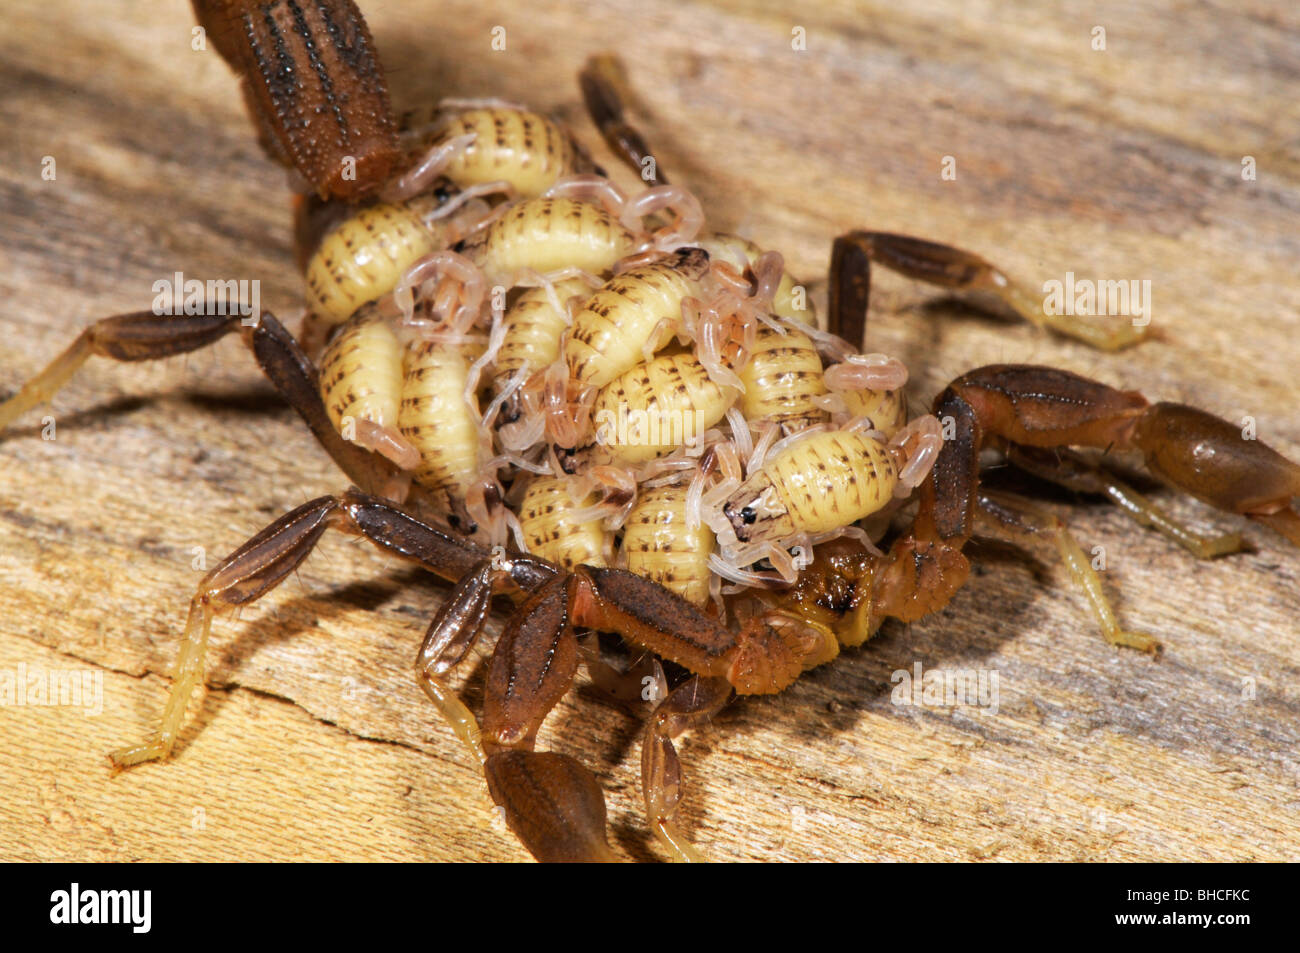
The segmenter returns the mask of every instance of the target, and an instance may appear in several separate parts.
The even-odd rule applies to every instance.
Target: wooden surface
[[[1262,439],[1300,459],[1296,343],[1300,338],[1300,77],[1300,13],[1287,3],[1109,4],[828,3],[793,21],[775,0],[646,6],[637,0],[547,5],[411,1],[364,4],[402,105],[430,95],[499,96],[560,110],[591,143],[572,77],[588,53],[613,48],[627,60],[643,126],[669,176],[696,189],[714,225],[746,230],[809,281],[820,304],[830,237],[855,225],[927,235],[979,251],[1033,286],[1065,276],[1151,279],[1158,342],[1115,356],[933,302],[934,292],[892,276],[878,279],[869,342],[908,363],[918,404],[963,369],[998,360],[1052,363],[1237,419],[1254,416]],[[329,538],[290,584],[262,604],[215,626],[206,704],[192,718],[175,761],[110,777],[104,752],[148,733],[162,709],[199,546],[215,561],[288,507],[344,485],[292,414],[276,405],[235,341],[154,367],[94,362],[54,403],[57,439],[41,440],[38,414],[0,442],[0,674],[53,669],[102,677],[102,714],[49,705],[0,707],[0,859],[527,859],[495,819],[480,776],[415,686],[409,670],[423,626],[445,590],[359,544]],[[1158,634],[1167,648],[1160,661],[1107,647],[1053,556],[981,545],[972,582],[943,614],[885,632],[777,697],[740,700],[680,746],[689,786],[683,815],[694,842],[713,859],[1004,860],[1299,859],[1300,554],[1261,528],[1248,530],[1257,552],[1201,564],[1098,503],[1053,495],[1085,546],[1107,548],[1107,584],[1127,625]],[[0,392],[14,389],[95,317],[150,306],[153,281],[171,276],[261,279],[263,305],[290,315],[299,305],[284,177],[259,154],[230,74],[213,52],[192,52],[187,3],[8,0],[0,48]],[[615,847],[633,859],[658,857],[638,807],[639,718],[582,689],[554,713],[543,741],[590,763],[606,788]],[[892,706],[890,674],[916,664],[998,672],[998,714]],[[1237,528],[1236,521],[1162,491],[1159,498],[1198,527]],[[491,28],[506,26],[507,51],[490,52]],[[957,158],[957,180],[940,179],[942,156]],[[1258,180],[1242,181],[1244,155],[1256,157]],[[807,51],[791,50],[793,27],[806,28]],[[1106,27],[1107,50],[1090,49],[1095,25]],[[45,155],[56,157],[57,179],[40,178]],[[476,705],[483,664],[469,675]]]

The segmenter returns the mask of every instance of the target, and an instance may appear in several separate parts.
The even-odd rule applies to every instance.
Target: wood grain
[[[851,226],[903,231],[953,242],[984,254],[1033,286],[1065,276],[1150,279],[1160,341],[1114,356],[935,302],[934,292],[890,275],[877,280],[869,343],[909,364],[918,405],[961,370],[996,360],[1047,362],[1257,424],[1263,440],[1300,459],[1296,343],[1300,338],[1300,12],[1282,3],[1096,4],[1085,14],[1044,3],[825,3],[795,21],[776,0],[649,6],[632,0],[536,5],[411,0],[364,4],[402,106],[436,95],[499,96],[558,110],[594,146],[572,79],[587,54],[612,48],[623,56],[640,99],[636,113],[667,174],[697,190],[714,225],[748,230],[821,294],[830,238]],[[214,561],[284,510],[343,483],[289,411],[277,406],[236,342],[154,367],[93,362],[53,403],[57,439],[42,440],[38,414],[0,441],[0,674],[55,670],[100,678],[102,713],[65,706],[0,706],[0,859],[525,859],[527,855],[495,819],[480,776],[413,684],[409,669],[423,626],[445,589],[359,545],[329,538],[293,581],[261,605],[216,625],[207,692],[174,761],[110,777],[104,752],[145,735],[161,711],[199,547]],[[776,697],[738,701],[681,746],[689,787],[683,815],[694,842],[713,859],[974,860],[1299,859],[1300,553],[1257,528],[1255,552],[1200,564],[1101,504],[1054,495],[1086,548],[1106,547],[1108,586],[1127,625],[1158,634],[1167,648],[1160,661],[1107,647],[1049,551],[1029,558],[997,545],[976,548],[977,573],[947,611],[910,626],[897,625]],[[0,291],[0,393],[15,388],[95,317],[149,306],[154,281],[171,276],[260,279],[263,304],[284,315],[300,306],[284,177],[260,155],[230,74],[214,53],[192,51],[188,4],[10,0],[0,41]],[[638,808],[639,717],[581,689],[552,715],[543,742],[591,764],[606,789],[615,846],[630,859],[659,857]],[[917,664],[997,672],[998,713],[891,705],[891,673]],[[1237,528],[1236,521],[1162,491],[1159,499],[1197,527]],[[492,27],[506,27],[507,50],[490,50]],[[943,156],[956,157],[957,180],[940,179]],[[1254,156],[1259,177],[1243,181],[1242,156]],[[58,178],[42,180],[42,157],[54,156]],[[1091,49],[1093,26],[1106,28],[1106,50]],[[807,50],[791,50],[793,28],[806,30]],[[482,664],[468,676],[477,703]]]

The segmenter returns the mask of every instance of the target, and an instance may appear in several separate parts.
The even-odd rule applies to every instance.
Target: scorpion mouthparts
[[[556,458],[561,468],[566,474],[571,475],[576,474],[579,468],[578,451],[572,448],[566,448],[562,447],[557,444],[553,447]]]
[[[748,542],[750,535],[750,527],[755,523],[757,516],[755,509],[751,506],[746,506],[739,508],[733,503],[728,503],[723,506],[723,513],[731,524],[737,538],[741,542]]]

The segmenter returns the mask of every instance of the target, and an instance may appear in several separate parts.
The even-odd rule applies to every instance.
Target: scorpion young
[[[336,411],[323,408],[310,363],[270,318],[244,333],[262,363],[354,481],[371,491],[311,502],[275,523],[208,575],[195,602],[171,711],[202,674],[195,657],[214,611],[256,599],[293,569],[328,525],[356,532],[459,583],[455,593],[434,621],[419,658],[420,681],[483,755],[490,788],[529,847],[541,857],[604,857],[603,802],[585,769],[563,756],[530,751],[539,724],[577,666],[573,624],[609,629],[695,672],[664,700],[647,735],[644,785],[653,825],[671,848],[688,857],[691,851],[671,822],[680,782],[672,741],[681,731],[716,712],[733,691],[776,691],[804,669],[833,655],[835,643],[811,638],[797,623],[817,586],[848,588],[852,596],[836,603],[836,628],[841,605],[869,634],[886,615],[907,619],[939,607],[965,577],[963,546],[981,515],[1030,526],[1033,517],[978,491],[976,455],[982,446],[1001,444],[1016,458],[1046,466],[1034,448],[1074,445],[1135,447],[1160,477],[1218,506],[1254,517],[1297,540],[1295,516],[1285,503],[1297,490],[1296,470],[1258,444],[1244,448],[1234,428],[1186,408],[1157,404],[1066,374],[1033,367],[985,368],[957,379],[934,407],[959,425],[922,488],[919,514],[884,556],[864,555],[851,575],[835,557],[852,547],[840,543],[774,603],[790,613],[788,625],[771,615],[735,634],[628,573],[574,564],[568,574],[521,554],[497,552],[440,530],[390,501],[408,468],[408,449],[389,433],[340,434],[346,409],[383,432],[391,416],[349,404]],[[142,316],[102,321],[55,370],[0,409],[9,418],[48,393],[90,352],[121,359],[151,359],[201,346],[237,328],[231,322],[187,321],[185,327]],[[838,244],[832,289],[865,286],[866,261],[885,261],[963,288],[1000,284],[993,269],[975,258],[905,240],[859,232]],[[485,741],[475,742],[474,723],[437,681],[469,649],[496,587],[515,591],[523,601],[492,659]],[[366,152],[365,182],[337,193],[340,198],[380,190],[396,164],[380,147]],[[515,698],[497,689],[535,671],[543,645],[560,662],[527,697]],[[867,311],[842,290],[832,302],[829,326],[855,341],[854,324]],[[1208,483],[1192,450],[1207,440],[1228,462]],[[528,270],[555,271],[537,262],[478,260],[504,281]],[[416,474],[410,500],[448,515],[455,502],[430,501],[435,491]],[[558,818],[522,794],[537,784],[565,808]],[[751,524],[742,498],[727,513],[737,537]],[[121,759],[166,753],[166,732],[158,743]],[[556,256],[567,267],[605,272],[588,261],[574,267],[567,251]],[[631,239],[615,243],[620,256],[636,247]],[[480,248],[494,249],[498,242],[485,230]],[[469,493],[462,483],[447,491],[451,497]],[[565,206],[587,216],[595,205]],[[864,259],[857,272],[848,264],[856,254]],[[304,176],[316,166],[298,161]]]

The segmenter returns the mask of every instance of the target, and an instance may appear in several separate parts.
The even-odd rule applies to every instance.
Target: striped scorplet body
[[[402,157],[391,113],[386,81],[369,29],[354,0],[194,0],[196,14],[217,50],[243,80],[244,92],[265,148],[273,156],[296,169],[322,197],[354,201],[374,192],[394,170]]]
[[[787,434],[824,421],[829,417],[815,400],[826,393],[821,359],[811,338],[791,326],[783,332],[761,323],[756,331],[754,349],[739,375],[745,389],[739,401],[740,410],[751,424],[758,425],[765,421],[777,422]]]
[[[420,139],[419,152],[465,137],[473,137],[460,149],[456,150],[441,174],[461,189],[497,182],[508,183],[516,197],[527,198],[539,196],[561,178],[589,170],[590,166],[565,130],[546,116],[529,110],[497,106],[465,109],[449,113],[435,109],[433,116],[409,117],[404,121],[417,132],[425,125],[431,130]]]
[[[583,520],[574,517],[579,511],[595,502],[595,493],[580,501],[575,501],[569,493],[569,481],[553,477],[536,477],[530,482],[518,509],[518,518],[529,552],[570,570],[579,565],[606,566],[609,540],[601,519]]]
[[[815,432],[784,447],[747,478],[722,507],[739,540],[746,542],[774,541],[805,533],[814,534],[842,528],[881,509],[891,500],[898,481],[896,463],[886,444],[860,431],[836,430]]]
[[[608,274],[616,261],[630,253],[634,246],[634,235],[601,206],[578,200],[558,197],[529,199],[515,203],[500,217],[466,244],[462,252],[482,270],[491,284],[513,284],[520,276],[530,272],[545,274],[573,268],[594,275]]]
[[[613,380],[599,392],[591,409],[596,442],[578,450],[564,462],[567,469],[600,464],[635,465],[670,453],[689,442],[698,442],[707,430],[719,422],[736,399],[737,390],[714,381],[697,358],[691,353],[668,353],[638,365]]]
[[[702,522],[694,528],[687,527],[687,487],[682,484],[648,489],[641,493],[626,520],[620,550],[627,569],[664,586],[694,604],[702,606],[708,601],[710,579],[709,556],[713,551],[715,543],[714,533]]]
[[[550,288],[538,287],[525,289],[506,311],[504,318],[506,327],[501,347],[496,356],[495,365],[498,382],[503,382],[524,369],[528,374],[541,370],[556,362],[561,355],[561,339],[570,322],[566,307],[569,299],[575,296],[588,297],[592,290],[591,285],[579,277],[555,282]]]
[[[319,376],[321,394],[333,425],[342,433],[355,432],[356,421],[366,420],[380,427],[396,428],[402,393],[404,348],[390,324],[372,307],[363,307],[339,329],[320,359]]]
[[[633,268],[614,277],[594,293],[582,310],[576,315],[564,351],[571,378],[586,386],[604,386],[626,371],[646,360],[646,352],[654,353],[670,341],[680,323],[683,299],[701,294],[701,281],[709,267],[709,256],[701,249],[689,248],[680,250],[660,260]]]
[[[406,349],[403,362],[403,379],[397,429],[419,451],[420,461],[413,473],[413,479],[420,485],[443,496],[448,509],[464,500],[466,492],[480,472],[480,420],[464,398],[469,365],[475,357],[464,346],[436,341],[416,341]]]
[[[445,246],[442,229],[426,222],[426,214],[437,205],[438,199],[432,196],[422,196],[405,203],[395,204],[381,203],[361,208],[337,224],[323,237],[309,261],[306,272],[307,300],[310,310],[328,324],[336,324],[346,320],[364,304],[378,299],[395,288],[406,269],[420,258]]]

